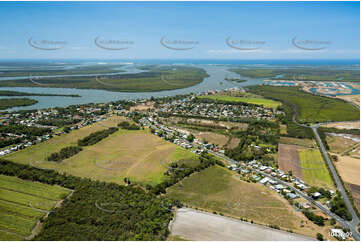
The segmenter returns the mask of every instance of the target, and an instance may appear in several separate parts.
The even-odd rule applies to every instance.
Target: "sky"
[[[302,59],[360,59],[360,2],[0,2],[0,59],[130,59]]]

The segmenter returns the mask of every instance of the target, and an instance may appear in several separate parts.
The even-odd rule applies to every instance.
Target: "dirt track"
[[[171,224],[171,235],[175,236],[176,235],[182,238],[191,240],[202,241],[210,240],[217,241],[247,241],[251,240],[253,241],[257,240],[262,241],[286,241],[290,240],[297,241],[309,241],[314,239],[309,237],[274,229],[263,226],[257,225],[226,217],[209,213],[199,211],[187,208],[183,208],[176,211],[175,221]]]

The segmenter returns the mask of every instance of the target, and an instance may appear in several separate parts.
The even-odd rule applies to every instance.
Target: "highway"
[[[358,216],[353,207],[351,201],[350,201],[344,188],[340,178],[331,160],[330,159],[328,154],[321,140],[317,131],[317,129],[319,125],[315,125],[311,127],[316,137],[316,139],[318,143],[323,156],[327,163],[330,169],[332,175],[336,184],[338,190],[341,194],[346,204],[347,208],[351,214],[352,215],[352,219],[351,224],[352,222],[353,226],[357,226],[359,224],[359,220]]]
[[[299,195],[301,196],[316,206],[326,214],[331,217],[333,218],[340,224],[344,227],[349,229],[352,233],[353,238],[357,241],[360,241],[360,236],[357,230],[357,224],[355,225],[354,221],[350,222],[346,221],[337,215],[333,213],[327,208],[315,201],[315,200],[299,190],[287,183],[277,178],[256,169],[250,168],[251,170],[271,179],[272,179],[294,191]],[[231,163],[237,164],[240,163],[236,161],[218,153],[209,150],[208,152]]]

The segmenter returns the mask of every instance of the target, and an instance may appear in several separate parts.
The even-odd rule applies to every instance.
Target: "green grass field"
[[[225,101],[234,102],[248,103],[251,104],[262,105],[267,108],[277,108],[281,103],[276,101],[259,97],[238,97],[223,95],[209,95],[207,96],[199,96],[198,98],[210,99],[215,100]]]
[[[296,110],[298,122],[303,123],[327,122],[330,121],[338,121],[359,120],[360,113],[358,109],[345,101],[338,99],[314,95],[300,90],[294,87],[283,87],[269,86],[263,85],[265,86],[253,86],[247,87],[250,91],[259,95],[281,101],[285,104],[291,107],[291,109]]]
[[[0,175],[0,240],[24,240],[25,237],[28,236],[38,220],[45,215],[47,211],[51,210],[55,205],[57,201],[66,197],[70,192],[70,190],[57,186],[53,186],[24,180],[14,177]]]
[[[170,163],[176,162],[180,163],[195,164],[199,162],[197,155],[174,144],[166,141],[155,135],[151,134],[149,130],[142,130],[134,131],[121,129],[94,145],[83,147],[83,151],[61,162],[45,161],[50,153],[57,152],[62,148],[71,145],[76,145],[77,140],[88,135],[93,132],[106,128],[96,124],[89,126],[71,132],[17,152],[5,156],[5,159],[42,168],[52,169],[81,177],[87,177],[98,180],[123,184],[125,177],[142,184],[157,184],[166,179],[165,172],[168,168]],[[103,121],[108,125],[120,122],[114,116],[113,119]]]
[[[333,188],[333,182],[325,163],[321,154],[318,149],[303,149],[299,151],[299,155],[302,169],[302,173],[306,182],[311,185],[318,186],[324,186],[329,188]]]
[[[182,202],[185,206],[202,209],[211,212],[215,212],[239,219],[246,218],[250,221],[252,220],[257,223],[268,225],[277,225],[284,229],[288,229],[305,234],[311,234],[313,233],[309,226],[314,227],[311,223],[301,228],[300,225],[303,218],[301,213],[297,214],[287,201],[282,199],[277,193],[260,184],[248,183],[237,179],[235,173],[219,166],[213,166],[182,180],[182,181],[167,189],[167,195]]]

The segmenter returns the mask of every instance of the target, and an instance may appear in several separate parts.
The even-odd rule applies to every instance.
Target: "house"
[[[257,183],[261,178],[259,176],[255,175],[253,175],[252,177]]]
[[[301,203],[299,204],[301,208],[308,209],[311,207],[310,204],[305,202],[306,203]]]
[[[258,182],[264,185],[268,183],[266,182],[269,182],[269,178],[266,177],[262,179]]]
[[[293,193],[289,192],[290,193],[286,193],[286,197],[291,198],[289,199],[294,199],[299,197],[299,196]]]
[[[280,190],[284,189],[285,187],[283,185],[279,184],[277,185],[275,185],[275,189]]]
[[[312,197],[315,199],[317,199],[321,197],[322,195],[318,192],[316,192],[312,194]]]
[[[270,180],[269,183],[273,185],[279,184],[278,183],[278,182],[274,180]]]

